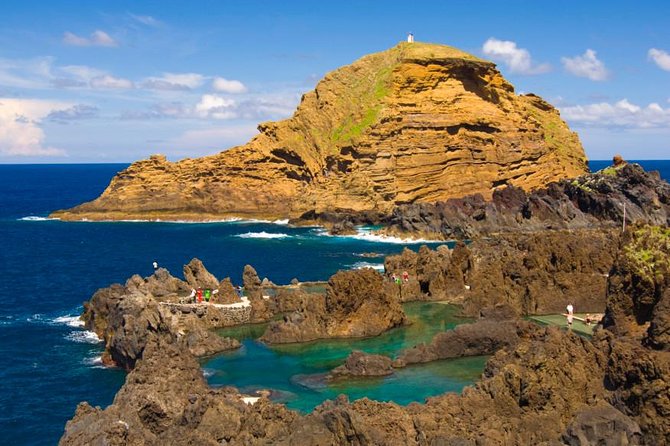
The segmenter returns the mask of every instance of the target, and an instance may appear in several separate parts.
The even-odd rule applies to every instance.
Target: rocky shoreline
[[[504,240],[509,252],[499,250],[500,241],[488,241],[500,262],[488,261],[482,240],[450,249],[422,250],[385,259],[389,276],[395,268],[409,268],[416,283],[406,286],[423,292],[426,299],[437,296],[461,299],[465,309],[481,307],[482,320],[438,335],[431,343],[401,352],[394,359],[355,354],[333,376],[379,376],[413,363],[467,355],[492,354],[480,382],[459,395],[447,394],[405,407],[363,399],[351,403],[344,397],[323,404],[304,417],[262,397],[253,405],[247,405],[234,388],[209,389],[192,350],[162,317],[155,320],[142,313],[122,317],[161,335],[140,336],[133,331],[134,348],[123,350],[130,373],[112,405],[103,410],[82,403],[67,427],[60,444],[79,445],[103,442],[110,444],[431,444],[594,444],[602,440],[620,444],[664,444],[670,440],[670,350],[667,333],[670,328],[667,311],[670,294],[670,233],[666,226],[634,226],[621,239],[607,233],[591,252],[586,242],[594,239],[594,231],[555,232],[556,237],[580,237],[585,252],[566,264],[550,247],[572,250],[573,243],[540,245],[541,238],[551,241],[552,234],[517,234]],[[526,304],[524,294],[515,295],[518,286],[539,290],[547,276],[559,273],[564,264],[567,271],[580,266],[584,274],[591,268],[594,280],[589,292],[599,292],[599,302],[587,297],[579,305],[599,305],[606,311],[603,323],[590,340],[550,327],[543,327],[516,319],[522,314],[532,314],[533,308],[552,309],[551,292],[562,306],[566,295],[575,298],[571,287],[559,287],[546,294],[547,300],[536,298],[538,306]],[[507,301],[491,293],[484,283],[478,295],[473,277],[491,275],[502,265]],[[181,290],[179,283],[171,279],[161,282],[149,277],[137,289],[153,284],[152,294],[165,289]],[[300,312],[309,296],[292,294],[282,307],[289,314]],[[347,277],[345,289],[375,273],[370,270]],[[87,304],[88,321],[113,319]],[[261,282],[249,270],[245,282],[252,289]],[[514,262],[514,248],[525,253],[524,262]],[[211,318],[193,315],[186,319],[211,324]],[[546,272],[546,261],[555,258],[555,271]],[[392,282],[380,280],[391,285],[384,296],[395,296]],[[264,309],[280,308],[266,298]],[[609,261],[607,278],[598,271]],[[120,345],[107,336],[108,349]],[[107,290],[96,292],[112,301]],[[600,256],[594,255],[598,248],[606,251]]]

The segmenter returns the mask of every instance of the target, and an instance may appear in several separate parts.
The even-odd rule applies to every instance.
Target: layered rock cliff
[[[52,215],[64,219],[97,219],[152,218],[205,220],[229,217],[296,218],[306,213],[338,210],[388,213],[396,205],[418,202],[432,202],[477,193],[488,199],[496,188],[509,184],[528,190],[562,178],[573,177],[586,172],[586,159],[577,135],[569,130],[556,109],[536,95],[517,95],[493,64],[448,46],[418,43],[402,43],[386,51],[369,55],[326,75],[311,92],[305,94],[294,115],[285,121],[259,124],[259,134],[247,144],[208,157],[169,162],[161,155],[137,162],[118,174],[98,199]]]

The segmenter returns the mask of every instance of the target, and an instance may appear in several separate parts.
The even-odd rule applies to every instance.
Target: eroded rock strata
[[[370,55],[326,75],[311,92],[306,93],[293,116],[285,121],[259,124],[259,134],[246,144],[208,157],[169,162],[162,155],[138,162],[116,175],[102,195],[94,201],[52,215],[64,219],[114,220],[131,218],[208,220],[226,217],[295,218],[312,213],[343,210],[387,215],[395,205],[418,202],[432,202],[478,193],[489,199],[496,188],[509,185],[529,190],[563,178],[571,178],[587,172],[586,159],[577,135],[569,130],[554,107],[535,95],[518,95],[492,63],[447,46],[421,43],[402,43],[388,50]]]
[[[307,416],[301,416],[263,398],[253,405],[242,404],[238,393],[233,388],[209,389],[195,359],[174,334],[150,339],[145,346],[144,354],[130,373],[112,405],[103,410],[82,403],[66,428],[61,445],[108,444],[469,444],[667,444],[670,439],[670,354],[658,332],[664,332],[663,306],[668,292],[667,259],[670,255],[668,228],[634,227],[627,233],[609,274],[605,327],[598,329],[592,341],[552,327],[517,330],[515,341],[497,351],[488,362],[481,381],[461,394],[447,394],[429,399],[425,404],[414,403],[405,407],[362,399],[351,403],[344,397],[324,403]],[[498,319],[507,319],[512,311],[505,311]]]

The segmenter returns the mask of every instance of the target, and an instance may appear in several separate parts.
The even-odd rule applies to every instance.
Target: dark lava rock
[[[605,305],[605,291],[607,287],[607,277],[619,248],[619,232],[615,230],[585,230],[570,231],[548,231],[524,234],[505,234],[491,239],[478,239],[467,245],[459,243],[452,249],[442,245],[435,250],[423,247],[416,253],[406,248],[400,255],[387,257],[385,263],[387,277],[407,271],[410,278],[408,284],[402,283],[403,297],[411,293],[413,280],[417,282],[418,296],[412,295],[412,299],[445,300],[463,305],[463,314],[477,318],[483,308],[499,305],[508,305],[518,315],[561,313],[569,301],[581,312],[603,313]]]
[[[302,342],[321,338],[344,337],[361,337],[376,336],[389,329],[406,323],[405,315],[401,305],[393,296],[385,292],[382,276],[371,268],[351,271],[340,271],[330,278],[325,296],[317,295],[304,301],[305,306],[287,316],[281,321],[271,323],[261,339],[269,343],[279,343]]]
[[[473,356],[490,355],[503,348],[513,349],[519,342],[519,332],[535,330],[536,326],[528,322],[481,320],[470,324],[459,325],[452,330],[445,331],[434,336],[430,344],[422,344],[402,351],[398,356],[398,364],[409,364],[429,362],[434,360]]]
[[[347,358],[344,364],[332,370],[330,374],[332,378],[347,376],[385,376],[393,373],[392,360],[388,356],[369,354],[355,350]]]
[[[507,187],[494,191],[492,199],[488,201],[477,195],[434,203],[413,203],[396,207],[388,222],[388,232],[396,234],[436,234],[445,239],[464,239],[509,232],[538,231],[549,229],[571,229],[621,227],[625,206],[627,223],[642,222],[663,226],[670,224],[670,185],[653,173],[647,173],[639,164],[619,163],[602,171],[548,184],[545,188],[536,189],[528,193],[517,187]]]
[[[218,288],[219,282],[217,278],[207,270],[199,259],[195,258],[183,267],[183,271],[184,277],[189,286],[196,289],[198,288],[214,290]]]
[[[606,446],[635,445],[641,444],[641,431],[639,426],[636,422],[607,403],[602,403],[593,407],[589,407],[577,415],[562,437],[564,443],[571,446],[601,445]]]

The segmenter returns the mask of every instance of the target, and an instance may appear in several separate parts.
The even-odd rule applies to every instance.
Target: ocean
[[[278,283],[287,283],[295,277],[301,280],[324,280],[338,270],[370,266],[381,270],[384,255],[398,253],[406,247],[416,250],[422,244],[375,237],[364,229],[355,237],[331,237],[318,228],[293,228],[282,222],[225,222],[201,224],[162,222],[63,222],[46,218],[50,212],[96,198],[124,164],[96,165],[0,165],[0,301],[0,427],[0,444],[32,445],[56,444],[80,400],[104,407],[110,403],[126,377],[123,371],[103,367],[98,360],[103,349],[93,334],[83,331],[77,318],[84,302],[99,288],[124,281],[134,273],[150,275],[154,259],[180,278],[183,265],[196,256],[219,278],[228,276],[239,284],[244,264],[252,264],[261,276]],[[327,369],[339,363],[353,347],[373,352],[389,353],[431,337],[436,330],[449,328],[460,322],[451,307],[438,304],[412,304],[406,309],[416,324],[371,340],[318,342],[299,346],[268,348],[254,341],[255,332],[240,330],[231,334],[243,340],[243,349],[203,361],[203,369],[212,385],[235,385],[246,391],[267,387],[278,389],[279,400],[298,410],[307,411],[324,400],[346,392],[352,399],[364,396],[382,400],[392,399],[403,404],[446,391],[458,391],[478,377],[486,358],[472,358],[407,368],[392,378],[325,385],[319,376]],[[670,161],[639,161],[647,170],[658,170],[666,180],[670,178]],[[609,165],[609,161],[591,161],[593,171]],[[280,373],[266,374],[270,363]]]

